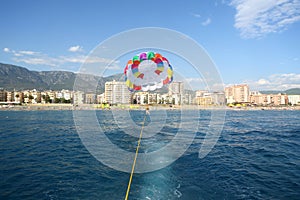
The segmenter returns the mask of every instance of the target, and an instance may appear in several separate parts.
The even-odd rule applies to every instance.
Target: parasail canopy
[[[152,91],[172,82],[173,78],[173,71],[172,67],[167,59],[158,53],[150,52],[143,52],[138,55],[134,56],[131,60],[128,61],[126,66],[124,70],[125,77],[125,81],[127,86],[130,91]]]

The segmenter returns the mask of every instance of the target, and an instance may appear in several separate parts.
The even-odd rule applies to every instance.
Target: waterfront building
[[[131,101],[131,94],[126,85],[125,82],[118,82],[114,80],[113,81],[107,82],[105,84],[105,99],[107,103],[112,104],[119,104],[117,103],[124,104],[129,104]]]
[[[193,103],[193,95],[190,93],[185,93],[183,96],[182,100],[182,104],[189,105]]]
[[[158,104],[168,104],[172,103],[169,95],[167,94],[161,94],[163,95],[159,95],[158,98]]]
[[[47,90],[49,91],[46,91],[46,95],[49,96],[50,101],[54,103],[55,102],[55,98],[58,98],[56,96],[56,92],[51,90]]]
[[[92,93],[89,93],[85,94],[85,103],[88,104],[95,104],[96,102],[96,94]]]
[[[206,106],[211,105],[215,105],[219,106],[221,105],[225,105],[226,102],[225,95],[223,92],[209,92],[205,90],[200,90],[196,92],[195,103],[198,105]]]
[[[300,95],[288,95],[288,100],[289,104],[294,105],[300,105]]]
[[[14,102],[14,92],[12,91],[7,91],[6,94],[6,101],[9,102]]]
[[[35,103],[41,103],[41,92],[36,90],[37,89],[34,89],[30,91],[30,95],[33,97],[31,103],[37,104]]]
[[[73,94],[73,104],[75,105],[79,105],[84,103],[84,92],[79,91],[75,91]]]
[[[205,90],[200,90],[196,91],[195,104],[205,106],[212,105],[218,106],[225,105],[226,102],[225,95],[223,92],[209,92]]]
[[[149,92],[136,92],[135,94],[134,92],[133,99],[133,103],[135,104],[139,104],[143,105],[145,104],[149,104]]]
[[[59,91],[55,91],[55,98],[62,99],[62,98],[66,100],[71,100],[72,96],[72,92],[68,90],[62,89],[64,90]]]
[[[17,103],[23,103],[23,92],[14,92],[14,102]]]
[[[156,93],[142,92],[138,92],[134,93],[134,94],[132,98],[132,103],[135,104],[157,104],[159,99],[159,97],[160,95]]]
[[[71,100],[73,96],[73,95],[72,91],[62,89],[64,90],[62,90],[63,96],[63,98],[66,100]]]
[[[206,106],[212,105],[212,97],[209,95],[205,96],[199,96],[195,98],[195,102],[197,105]]]
[[[241,85],[236,85],[230,86],[225,88],[225,92],[226,102],[229,103],[245,103],[250,101],[250,97],[249,86],[246,84],[239,84]]]
[[[37,103],[41,103],[41,92],[36,90],[37,89],[32,89],[34,90],[29,90],[23,91],[23,95],[24,103],[31,103],[35,104]]]
[[[101,94],[96,96],[96,102],[99,104],[105,103],[105,94],[103,93]]]
[[[281,93],[277,94],[263,94],[251,95],[250,98],[250,103],[254,104],[255,105],[264,106],[268,105],[272,106],[287,105],[289,101],[288,100],[288,96],[286,94],[282,94]]]
[[[157,104],[158,102],[159,94],[155,93],[149,93],[148,96],[148,104]]]
[[[7,91],[3,89],[0,88],[0,102],[6,102],[7,100]]]
[[[24,97],[24,103],[27,103],[25,104],[30,103],[31,103],[32,99],[31,94],[29,90],[25,90],[27,91],[23,91]]]
[[[170,83],[168,87],[168,94],[171,95],[175,94],[182,95],[183,95],[184,91],[184,83],[182,82],[177,82],[173,81],[175,82]]]
[[[167,103],[171,103],[177,105],[181,105],[183,103],[184,91],[184,83],[182,82],[173,82],[169,84],[168,89],[169,101],[172,101]]]
[[[212,100],[212,104],[215,105],[222,106],[226,104],[226,100],[224,92],[214,92],[212,93],[211,94]]]

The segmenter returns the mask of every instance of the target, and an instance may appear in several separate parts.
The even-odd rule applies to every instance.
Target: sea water
[[[300,199],[300,111],[277,111],[266,110],[262,111],[227,111],[223,130],[218,141],[210,153],[200,160],[198,153],[206,133],[199,129],[193,142],[183,156],[170,165],[162,169],[148,173],[134,174],[130,192],[129,199],[185,199],[189,200],[198,199]],[[130,174],[118,171],[104,165],[92,156],[81,141],[74,124],[72,111],[0,111],[0,199],[124,199]],[[96,111],[96,117],[108,136],[116,144],[129,151],[135,151],[135,147],[137,138],[125,136],[121,129],[114,121],[111,111]],[[141,142],[141,152],[145,152],[159,148],[171,141],[177,126],[179,111],[167,111],[170,118],[175,120],[164,127],[162,132]],[[203,109],[197,119],[202,127],[208,126],[211,116],[211,111]],[[136,111],[129,114],[141,124],[142,111]],[[95,111],[80,111],[81,112],[95,112]]]

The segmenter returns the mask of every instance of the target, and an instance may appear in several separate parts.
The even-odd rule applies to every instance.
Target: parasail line
[[[142,135],[143,131],[146,118],[147,114],[145,114],[141,130],[139,138],[138,143],[136,150],[135,157],[133,163],[131,172],[129,181],[126,194],[125,199],[126,200],[128,200],[128,198],[130,190],[132,179],[134,172],[135,167],[137,158],[140,145],[142,137]]]

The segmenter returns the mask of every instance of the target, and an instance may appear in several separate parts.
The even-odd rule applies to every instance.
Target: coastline
[[[239,107],[217,106],[208,106],[186,105],[171,105],[173,106],[167,105],[132,105],[128,104],[117,105],[106,107],[100,104],[84,104],[76,106],[72,104],[28,104],[26,105],[16,105],[0,106],[0,111],[37,111],[52,110],[56,111],[63,110],[145,110],[147,106],[152,110],[209,110],[231,110],[238,111],[261,110],[300,110],[300,106],[277,106],[279,107],[272,106],[268,106],[246,107]]]

